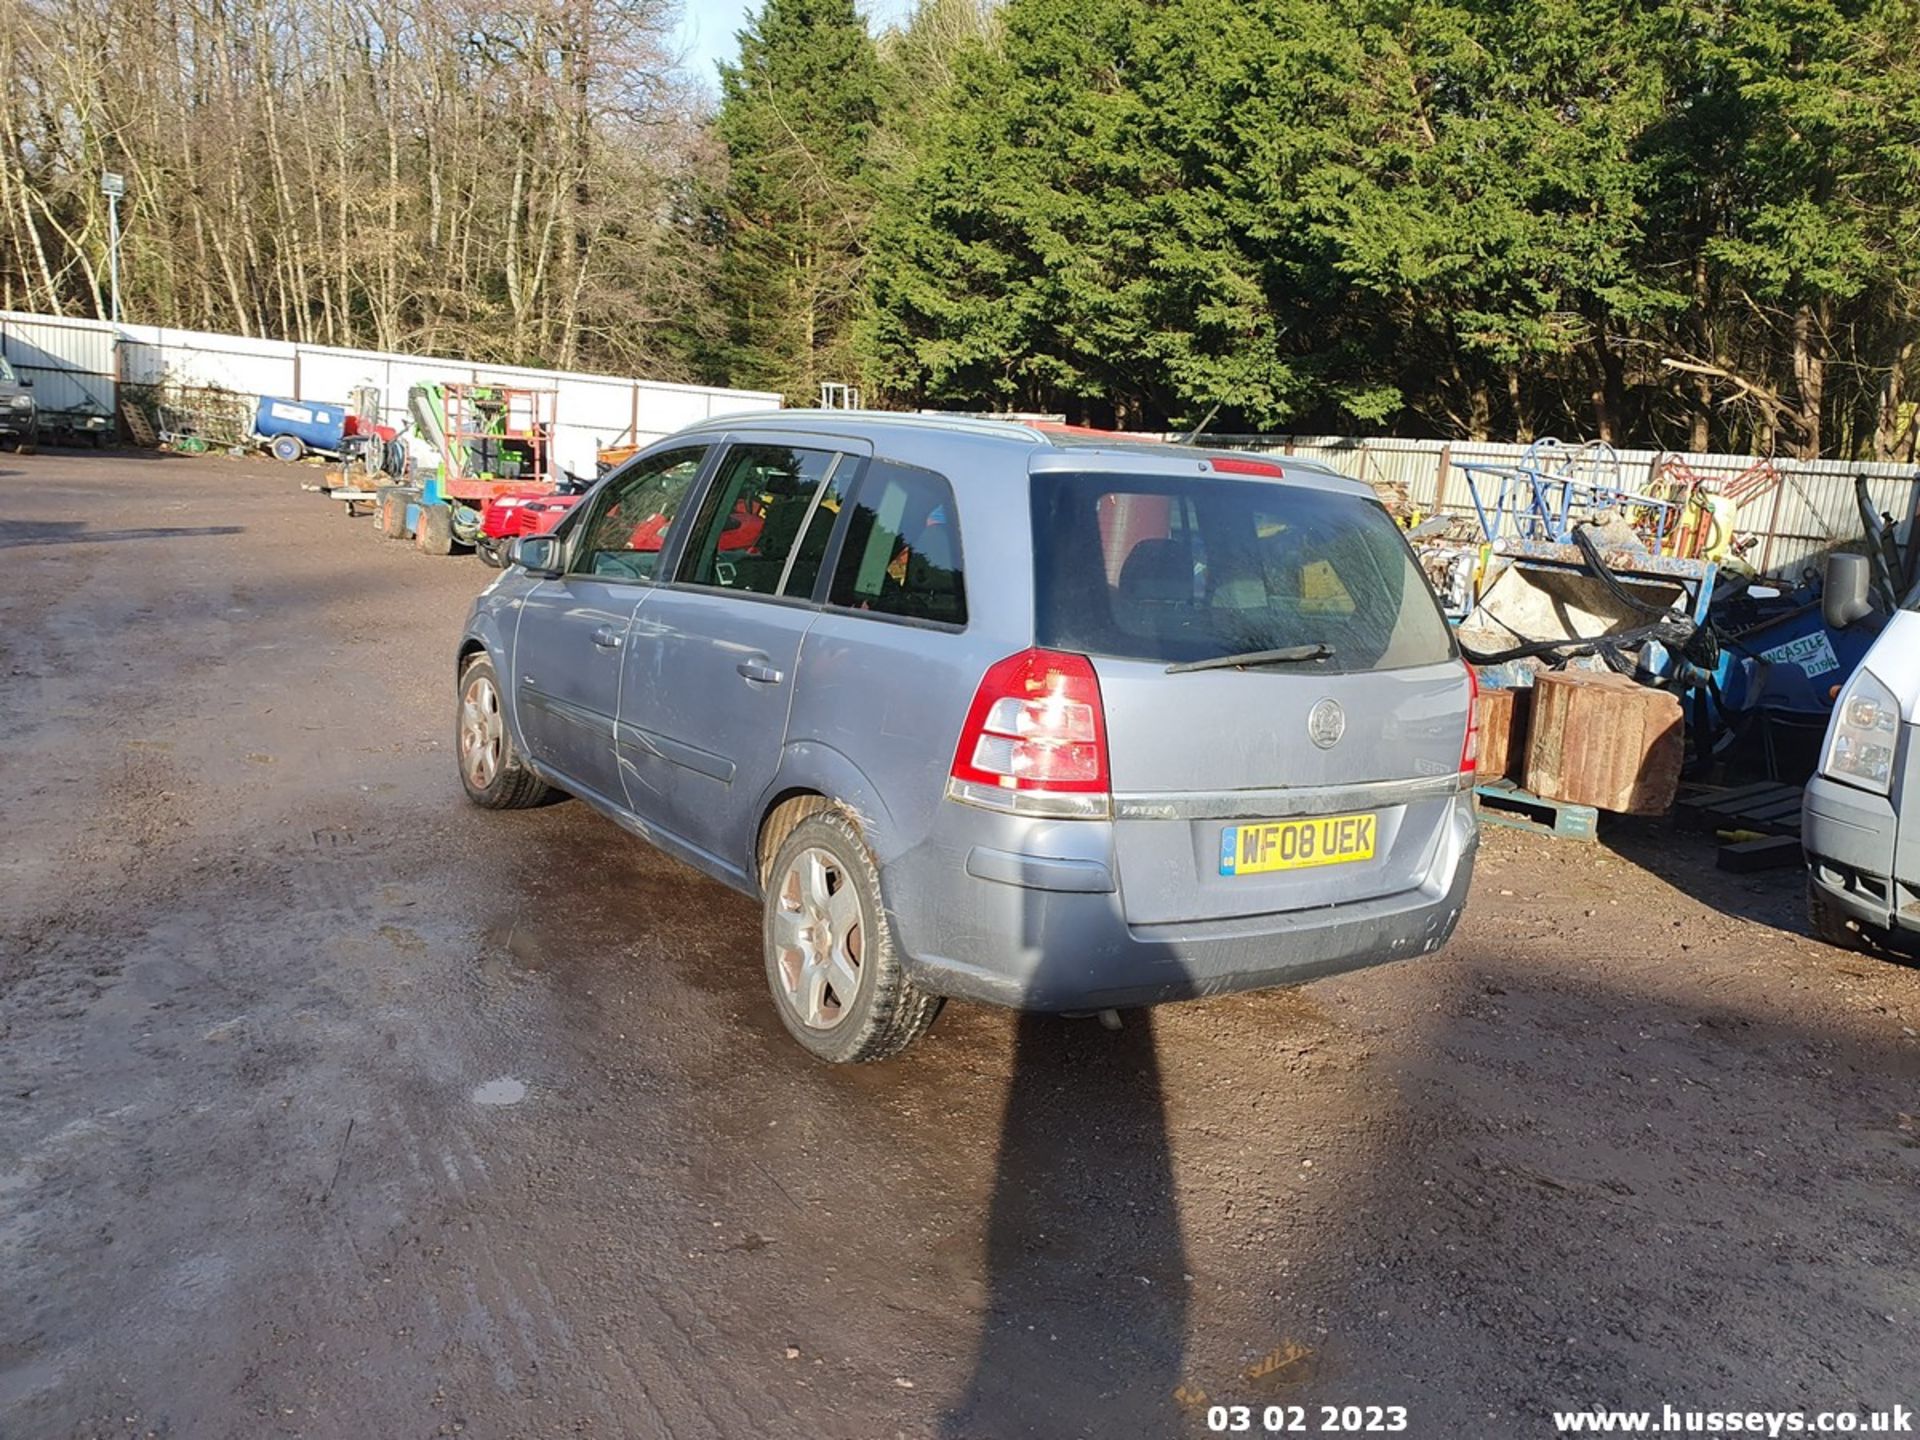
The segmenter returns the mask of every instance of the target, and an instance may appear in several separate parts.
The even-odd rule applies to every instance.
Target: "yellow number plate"
[[[1374,858],[1377,814],[1350,814],[1224,827],[1221,837],[1220,873],[1224,876],[1247,875],[1360,861]]]

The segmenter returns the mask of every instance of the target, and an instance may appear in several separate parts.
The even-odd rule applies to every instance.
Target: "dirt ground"
[[[783,1036],[763,991],[755,908],[572,805],[501,816],[465,804],[451,761],[451,646],[485,569],[386,542],[271,463],[52,453],[0,460],[0,1426],[7,1440],[78,1437],[1099,1437],[1204,1435],[1207,1403],[1405,1404],[1415,1438],[1543,1436],[1558,1406],[1853,1409],[1914,1402],[1920,1335],[1920,971],[1806,939],[1796,873],[1724,878],[1700,840],[1616,826],[1595,847],[1491,831],[1464,927],[1444,954],[1282,992],[1133,1015],[1124,1030],[954,1006],[906,1057],[868,1069],[818,1067]]]

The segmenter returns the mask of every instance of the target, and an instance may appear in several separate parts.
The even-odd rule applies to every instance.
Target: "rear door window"
[[[780,595],[799,538],[813,517],[824,481],[843,459],[837,452],[776,445],[735,445],[727,451],[706,494],[678,578],[685,583],[760,595]],[[810,596],[812,580],[808,576],[803,589],[788,585],[783,593]]]
[[[1284,483],[1217,478],[1041,475],[1032,484],[1036,569],[1037,640],[1043,646],[1118,658],[1176,663],[1319,643],[1333,652],[1317,669],[1347,672],[1400,668],[1447,661],[1456,653],[1450,631],[1404,538],[1382,507],[1367,498]]]
[[[951,486],[944,477],[924,469],[878,460],[869,465],[856,494],[829,594],[829,604],[843,608],[941,624],[964,626],[967,616],[957,515]]]

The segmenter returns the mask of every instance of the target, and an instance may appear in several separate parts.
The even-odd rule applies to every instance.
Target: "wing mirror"
[[[1836,552],[1828,556],[1825,567],[1822,602],[1823,618],[1829,629],[1843,630],[1872,612],[1872,576],[1868,557],[1855,553]]]
[[[519,536],[513,543],[509,553],[510,562],[543,579],[557,577],[564,571],[564,548],[559,538],[552,535]]]

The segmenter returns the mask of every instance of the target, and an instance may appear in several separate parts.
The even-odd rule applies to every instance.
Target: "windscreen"
[[[1172,663],[1319,644],[1332,652],[1314,668],[1321,673],[1393,669],[1444,662],[1456,654],[1450,631],[1402,535],[1382,507],[1369,499],[1277,482],[1206,477],[1036,476],[1032,482],[1038,644],[1100,656]]]

